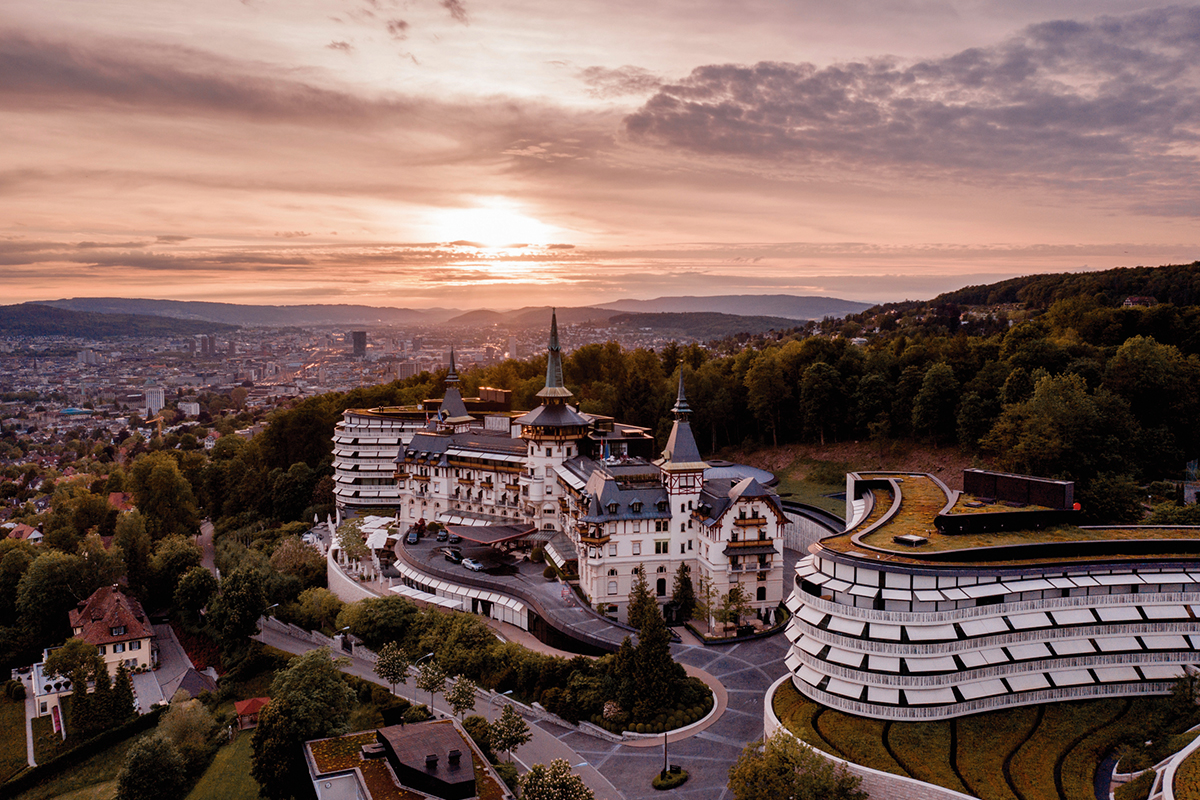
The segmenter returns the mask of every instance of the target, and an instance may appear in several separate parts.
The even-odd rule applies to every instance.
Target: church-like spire
[[[445,380],[446,384],[456,384],[460,382],[460,377],[456,374],[455,359],[455,349],[453,344],[451,345],[449,370]]]
[[[682,368],[680,371],[677,398],[676,402],[672,409],[675,415],[677,420],[681,420],[686,421],[691,412],[690,406],[688,404],[685,395]]]
[[[546,398],[567,398],[573,395],[564,385],[563,372],[561,357],[561,348],[559,342],[556,315],[556,310],[552,308],[552,318],[547,360],[547,370],[545,387],[536,396]]]

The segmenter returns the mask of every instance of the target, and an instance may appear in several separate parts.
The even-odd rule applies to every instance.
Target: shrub
[[[424,705],[412,705],[403,712],[403,721],[406,723],[414,723],[426,721],[432,718],[432,714],[428,708]]]
[[[546,579],[552,579],[557,577],[557,572],[553,566],[548,564],[543,571],[543,577]]]
[[[1155,778],[1156,773],[1152,770],[1147,770],[1130,782],[1117,787],[1114,793],[1115,800],[1146,800]]]
[[[689,775],[685,769],[678,772],[667,772],[664,776],[661,772],[652,779],[652,787],[657,790],[669,790],[677,787],[685,783],[688,779]]]
[[[501,762],[495,765],[495,769],[497,773],[509,789],[516,792],[518,783],[518,774],[516,765],[511,762]]]
[[[545,555],[543,547],[539,546],[535,546],[531,551],[529,559],[532,563],[542,563],[545,559]]]

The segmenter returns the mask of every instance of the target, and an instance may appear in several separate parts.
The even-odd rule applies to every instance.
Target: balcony
[[[760,546],[774,549],[773,539],[769,538],[763,539],[742,539],[729,541],[726,549],[758,548]]]
[[[476,481],[472,478],[459,478],[458,483],[463,486],[474,486]]]
[[[597,547],[608,543],[611,538],[610,535],[594,531],[580,534],[580,542],[586,545]]]
[[[766,517],[763,517],[753,517],[737,518],[733,520],[734,525],[740,527],[759,527],[764,526],[768,523]]]
[[[413,479],[417,481],[423,482],[427,482],[430,480],[430,476],[426,475],[412,475]]]

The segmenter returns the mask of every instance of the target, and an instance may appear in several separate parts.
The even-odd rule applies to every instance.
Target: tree
[[[586,785],[578,774],[572,773],[570,764],[564,759],[553,759],[548,767],[541,764],[531,765],[529,772],[520,778],[521,796],[524,800],[594,800],[595,795]]]
[[[388,642],[377,654],[377,659],[374,666],[374,673],[383,680],[388,682],[394,695],[396,683],[406,683],[409,667],[411,662],[405,650],[396,642]]]
[[[778,432],[781,412],[787,401],[791,399],[791,392],[786,382],[779,362],[778,351],[773,348],[758,354],[745,377],[745,385],[747,392],[747,405],[760,422],[770,433],[773,446],[778,446]]]
[[[86,582],[83,558],[47,548],[33,560],[19,581],[16,602],[18,615],[24,627],[35,634],[39,642],[47,644],[64,639],[68,633],[68,611],[90,595],[97,587]]]
[[[198,521],[194,497],[191,486],[181,472],[174,457],[165,451],[141,456],[135,461],[128,474],[129,483],[138,508],[145,517],[147,529],[153,539],[157,540],[173,534],[190,536],[195,534]]]
[[[258,620],[265,612],[267,604],[261,576],[257,570],[248,565],[236,569],[221,581],[219,594],[209,602],[209,620],[226,651],[239,651],[257,631]]]
[[[124,763],[117,777],[117,800],[156,800],[180,796],[185,786],[185,765],[182,757],[174,745],[162,736],[156,734],[138,740],[129,750]]]
[[[121,549],[125,561],[128,583],[135,593],[143,596],[151,581],[150,561],[152,549],[152,544],[142,516],[138,511],[134,510],[120,515],[116,521],[114,544]]]
[[[301,741],[340,735],[346,732],[349,716],[355,701],[354,692],[344,681],[338,667],[342,662],[332,657],[328,649],[320,648],[308,652],[292,660],[287,668],[276,675],[271,685],[272,704],[279,699],[285,700],[290,708],[289,715]]]
[[[717,603],[718,593],[710,578],[702,573],[699,577],[696,594],[695,611],[699,619],[703,620],[706,626],[712,626],[718,611]]]
[[[95,646],[79,638],[69,638],[64,645],[51,651],[45,660],[44,667],[44,674],[48,675],[69,676],[81,668],[90,673],[99,659],[98,651]]]
[[[297,599],[294,615],[298,624],[313,630],[332,627],[344,605],[338,596],[324,587],[314,587],[302,591]]]
[[[454,714],[461,718],[467,711],[474,710],[476,701],[476,693],[477,687],[475,682],[465,676],[459,676],[453,682],[445,694],[445,698]]]
[[[309,797],[311,790],[307,767],[301,745],[306,739],[298,733],[291,714],[291,709],[286,699],[275,698],[260,712],[259,720],[251,739],[252,756],[251,775],[259,785],[260,795],[271,800],[286,800],[293,797]]]
[[[718,616],[721,622],[732,622],[736,625],[740,625],[742,617],[749,613],[751,609],[747,594],[740,583],[734,583],[730,588],[723,602]]]
[[[165,601],[173,596],[181,576],[190,569],[201,564],[203,554],[197,542],[192,538],[174,534],[157,542],[150,563],[150,569],[156,594]]]
[[[308,588],[325,582],[326,566],[325,557],[315,548],[303,542],[298,536],[288,536],[278,544],[270,559],[270,567],[283,574],[295,576]]]
[[[642,628],[649,615],[659,615],[658,605],[648,586],[644,565],[639,564],[629,596],[627,615],[629,625],[638,629]]]
[[[691,618],[696,606],[696,597],[690,574],[690,569],[686,563],[681,563],[675,573],[672,591],[672,601],[678,609],[679,623]]]
[[[634,704],[632,710],[633,716],[640,720],[652,720],[658,713],[671,707],[671,693],[679,668],[670,656],[670,635],[655,603],[653,611],[644,615],[634,654]]]
[[[429,658],[419,668],[416,683],[417,688],[430,693],[430,710],[432,711],[434,693],[442,690],[447,678],[446,672],[434,658]]]
[[[112,706],[112,724],[120,724],[133,715],[136,711],[131,675],[124,663],[119,663],[113,683],[111,702]]]
[[[840,373],[834,366],[824,362],[815,362],[804,371],[800,389],[801,410],[803,414],[805,427],[809,432],[817,431],[821,446],[825,446],[827,430],[836,430],[840,422],[845,416],[847,400]]]
[[[193,777],[197,776],[207,764],[217,747],[216,737],[219,727],[211,712],[198,700],[189,698],[185,692],[178,692],[171,700],[170,708],[158,724],[157,733],[165,738],[174,745],[183,759],[186,772]]]
[[[957,420],[955,413],[959,391],[959,384],[951,367],[942,361],[929,367],[924,375],[920,389],[914,401],[912,411],[912,424],[914,432],[928,434],[937,442],[944,442],[953,439]]]
[[[491,724],[491,745],[494,750],[508,754],[511,762],[512,751],[531,740],[532,735],[528,725],[510,704],[505,704],[499,718]]]
[[[180,577],[174,593],[174,602],[188,617],[194,620],[198,619],[199,613],[209,602],[219,588],[218,581],[208,569],[202,566],[194,566]]]
[[[783,800],[867,800],[867,793],[858,789],[862,779],[850,774],[843,765],[836,766],[788,733],[781,731],[763,740],[758,740],[747,745],[729,772],[729,786],[735,800],[760,800],[764,798]]]

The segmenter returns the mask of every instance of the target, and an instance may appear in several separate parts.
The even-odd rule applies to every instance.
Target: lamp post
[[[489,707],[492,707],[501,697],[508,696],[512,694],[514,690],[510,689],[502,693],[494,694],[489,703]]]
[[[665,729],[663,735],[664,736],[663,745],[663,766],[661,774],[661,778],[665,779],[668,773],[668,763],[667,744],[668,740],[667,738],[668,734]]]
[[[268,606],[264,610],[264,616],[270,617],[269,611],[274,608],[278,607],[281,604],[275,603]]]

